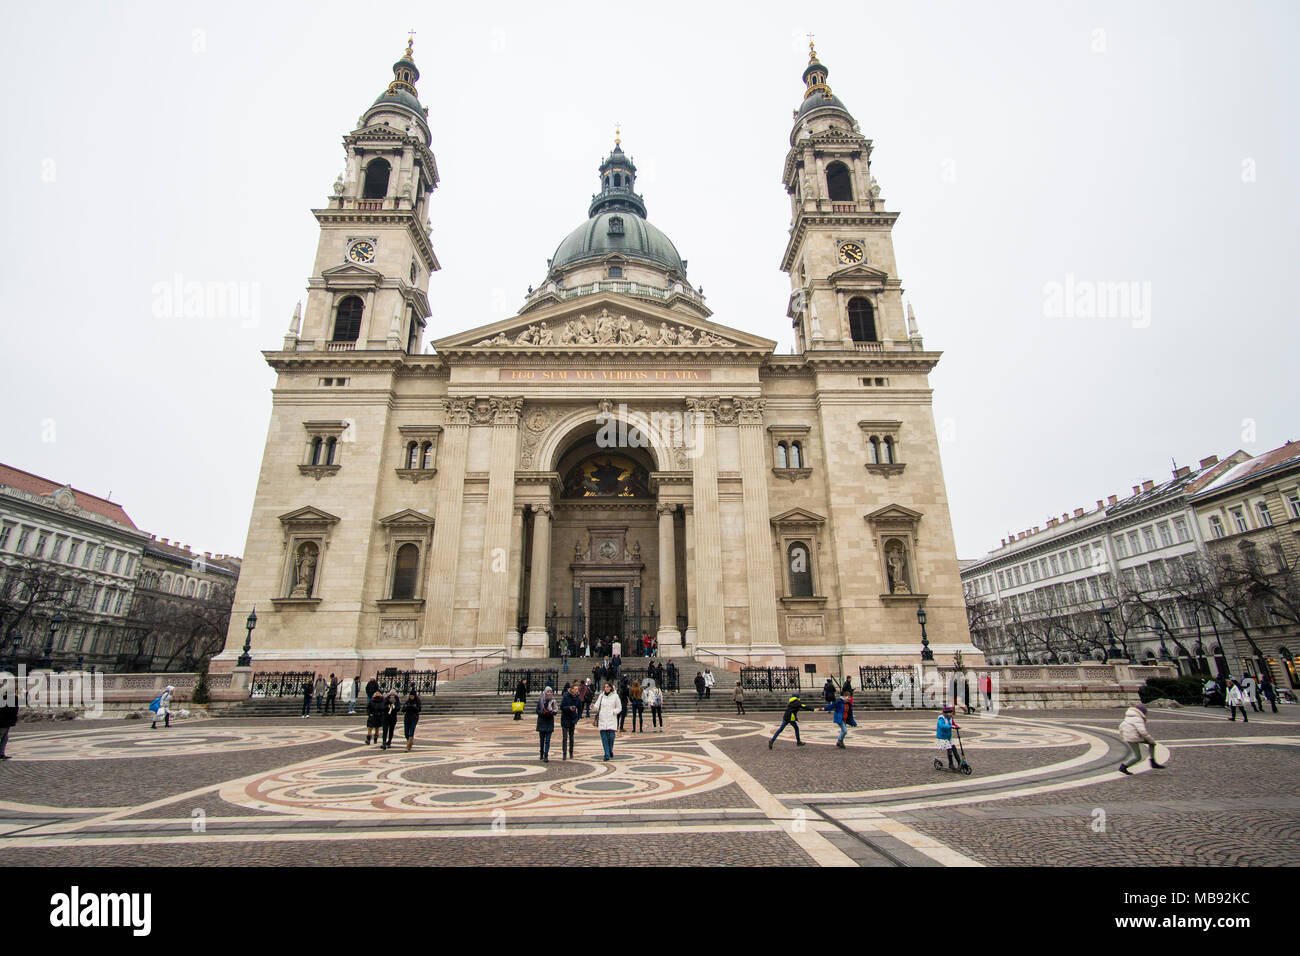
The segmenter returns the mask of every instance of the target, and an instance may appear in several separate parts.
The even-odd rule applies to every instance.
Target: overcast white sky
[[[0,355],[0,461],[120,501],[140,527],[208,551],[241,553],[269,417],[271,374],[259,350],[277,348],[310,271],[318,233],[313,216],[343,164],[340,140],[388,81],[413,26],[442,184],[433,197],[434,246],[443,268],[431,280],[433,338],[512,315],[560,240],[582,220],[618,120],[652,219],[674,240],[719,321],[790,344],[787,277],[778,270],[790,213],[780,176],[811,30],[832,86],[876,144],[873,167],[890,209],[903,213],[894,232],[901,278],[929,347],[946,352],[931,381],[959,555],[975,557],[1016,531],[1210,454],[1267,450],[1300,433],[1296,278],[1300,5],[1293,3],[843,2],[817,14],[798,4],[275,2],[68,3],[8,5],[0,46],[5,141],[0,154]],[[1044,288],[1071,275],[1078,282],[1138,282],[1151,307],[1122,318],[1050,317]],[[156,287],[180,276],[185,282],[238,282],[251,298],[246,314],[156,318]]]

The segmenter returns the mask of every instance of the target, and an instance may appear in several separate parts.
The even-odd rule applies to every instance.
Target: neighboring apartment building
[[[1130,496],[1098,499],[1094,509],[1077,508],[1031,529],[1009,535],[994,552],[965,564],[961,571],[973,639],[993,663],[1064,662],[1121,657],[1139,661],[1171,660],[1186,673],[1206,669],[1200,659],[1215,654],[1214,626],[1161,588],[1180,569],[1180,561],[1203,548],[1204,542],[1189,497],[1250,456],[1240,450],[1223,462],[1214,456],[1174,470],[1170,479],[1158,485],[1151,479],[1133,487]]]
[[[112,664],[123,632],[148,534],[138,529],[119,504],[0,463],[0,628],[0,658],[36,661],[43,656],[51,637],[55,590],[63,590],[64,598],[57,604],[62,620],[54,639],[52,660],[73,666],[80,657],[86,666]]]
[[[1200,531],[1212,554],[1230,556],[1241,574],[1233,577],[1243,597],[1242,622],[1246,630],[1234,629],[1231,660],[1233,673],[1259,673],[1261,660],[1267,663],[1273,677],[1300,688],[1295,655],[1300,649],[1300,516],[1300,442],[1289,443],[1234,466],[1203,486],[1189,499]]]
[[[38,665],[49,651],[55,668],[147,669],[160,663],[184,663],[184,648],[203,644],[192,639],[216,628],[216,652],[221,649],[241,560],[227,555],[198,555],[138,529],[120,504],[0,463],[0,663]]]

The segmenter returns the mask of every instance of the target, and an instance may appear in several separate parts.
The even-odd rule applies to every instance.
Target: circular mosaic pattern
[[[9,747],[11,756],[21,760],[62,761],[173,756],[200,756],[305,745],[345,739],[341,731],[311,728],[243,727],[237,721],[223,721],[218,725],[206,725],[182,730],[144,725],[127,730],[41,734],[12,738]]]
[[[982,749],[1032,749],[1074,747],[1088,744],[1090,739],[1086,734],[1061,726],[1045,726],[988,721],[971,718],[959,725],[963,743],[968,746],[976,745]],[[851,728],[845,739],[846,746],[918,749],[931,749],[937,746],[934,723],[918,724],[914,718],[911,722],[860,722],[858,728]],[[839,735],[839,728],[833,723],[818,721],[800,727],[802,739],[811,744],[834,744]],[[793,738],[793,731],[788,727],[779,739]],[[768,736],[775,732],[780,723],[772,723],[767,731]]]
[[[662,749],[655,744],[672,740],[680,747],[681,739],[625,733],[616,741],[616,760],[606,763],[594,732],[579,732],[577,758],[562,762],[553,740],[551,763],[539,763],[536,751],[521,749],[520,743],[536,744],[536,734],[520,727],[485,726],[481,718],[451,718],[437,723],[436,732],[419,737],[416,745],[432,748],[410,752],[362,747],[307,766],[292,767],[223,786],[220,792],[224,800],[248,808],[347,818],[399,813],[464,815],[468,811],[493,811],[561,813],[604,809],[669,799],[731,785],[731,779],[715,762],[701,754]],[[698,720],[693,733],[760,733],[762,725],[752,722],[725,727],[717,720]]]

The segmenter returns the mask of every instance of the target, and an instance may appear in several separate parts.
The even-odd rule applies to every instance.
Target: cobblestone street
[[[805,746],[797,747],[790,729],[768,748],[776,723],[766,719],[682,716],[664,733],[619,734],[613,762],[602,761],[598,737],[586,722],[577,731],[577,759],[563,762],[557,738],[548,763],[539,762],[532,725],[502,716],[435,718],[421,722],[413,751],[364,745],[364,728],[356,718],[185,720],[166,730],[124,720],[21,724],[0,770],[0,838],[9,865],[241,865],[373,863],[488,866],[544,863],[574,853],[613,865],[644,863],[711,866],[1177,865],[1254,866],[1288,864],[1300,846],[1300,718],[1288,707],[1243,725],[1201,708],[1152,712],[1149,728],[1172,751],[1168,768],[1118,775],[1120,711],[1021,711],[959,718],[972,776],[935,770],[934,715],[926,712],[864,713],[841,751],[827,714],[807,713],[800,721]]]

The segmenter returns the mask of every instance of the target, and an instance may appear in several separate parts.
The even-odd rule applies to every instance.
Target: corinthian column
[[[443,440],[439,449],[434,531],[428,592],[429,596],[422,637],[422,646],[417,656],[424,658],[438,657],[451,653],[455,590],[470,418],[471,399],[455,398],[444,402]]]
[[[776,610],[776,583],[769,512],[766,459],[762,424],[765,399],[737,398],[742,482],[751,652],[765,655],[780,654]]]
[[[516,623],[508,619],[510,527],[515,482],[514,467],[517,455],[519,414],[523,403],[521,398],[494,398],[489,399],[493,419],[489,474],[489,489],[485,522],[483,555],[481,567],[477,645],[481,648],[499,649],[508,644],[508,630]]]
[[[528,625],[522,641],[521,657],[547,657],[548,635],[545,625],[547,596],[549,583],[549,569],[552,508],[549,503],[534,505],[534,523]]]
[[[688,455],[692,458],[693,478],[698,646],[716,647],[724,643],[722,603],[722,570],[716,446],[716,415],[719,403],[717,399],[686,399],[692,425]]]
[[[676,582],[675,505],[659,504],[658,509],[659,531],[659,554],[660,624],[657,634],[660,648],[681,651],[681,635],[676,622],[676,607],[677,587]]]

